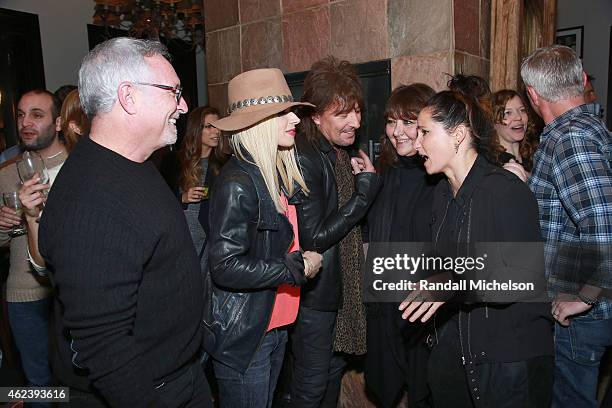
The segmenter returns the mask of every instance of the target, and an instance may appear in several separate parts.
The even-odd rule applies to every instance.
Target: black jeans
[[[470,408],[474,407],[499,408],[543,408],[550,407],[552,396],[552,385],[554,366],[553,356],[542,356],[515,362],[496,362],[479,364],[472,366],[461,364],[461,349],[456,321],[452,319],[445,323],[440,331],[439,342],[433,349],[430,356],[427,375],[434,407]],[[477,401],[473,396],[469,388],[479,388]],[[469,381],[466,370],[473,370],[477,373]]]
[[[333,352],[333,347],[337,312],[319,311],[301,306],[299,312],[291,338],[293,361],[293,370],[291,384],[291,407],[337,407],[343,370],[346,365],[345,361],[340,355]]]

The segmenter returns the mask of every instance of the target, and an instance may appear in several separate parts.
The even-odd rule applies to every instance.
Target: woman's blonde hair
[[[274,116],[244,130],[234,133],[231,138],[231,146],[237,156],[246,161],[251,161],[243,154],[243,149],[249,153],[254,163],[260,170],[267,188],[278,212],[283,213],[286,209],[280,200],[281,189],[279,183],[279,177],[289,195],[294,193],[294,182],[298,183],[305,193],[309,192],[295,157],[295,147],[279,149],[278,144],[278,118]]]

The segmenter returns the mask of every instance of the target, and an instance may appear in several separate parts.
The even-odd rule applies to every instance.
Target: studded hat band
[[[256,98],[245,99],[241,101],[233,102],[230,106],[228,110],[228,114],[231,114],[233,111],[251,106],[255,106],[267,104],[284,103],[289,102],[293,102],[294,98],[290,95],[281,95],[279,96],[271,96]]]

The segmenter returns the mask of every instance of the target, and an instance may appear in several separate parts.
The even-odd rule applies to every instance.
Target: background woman
[[[517,163],[522,165],[525,170],[530,172],[532,167],[532,156],[538,145],[533,140],[535,124],[530,118],[528,108],[519,93],[513,90],[505,89],[494,93],[492,97],[492,101],[495,126],[498,142],[506,150],[499,155],[498,161],[503,165],[512,160]]]
[[[467,244],[486,242],[524,242],[526,247],[541,240],[537,204],[528,187],[512,174],[494,165],[493,121],[475,91],[486,84],[482,78],[458,75],[449,82],[449,91],[440,92],[430,99],[417,118],[419,133],[415,146],[423,158],[426,171],[430,174],[443,173],[447,180],[439,183],[434,194],[432,243],[442,256],[466,256]],[[481,297],[466,303],[457,300],[442,307],[435,322],[435,343],[429,360],[427,377],[435,406],[471,407],[476,406],[517,407],[542,407],[551,405],[553,361],[552,352],[552,326],[548,307],[543,303],[485,303]],[[524,269],[529,259],[515,246],[513,254],[503,253],[487,258],[487,273],[497,273],[496,277],[511,278]],[[441,302],[417,301],[408,298],[401,306],[404,318],[427,320],[441,306]]]
[[[212,357],[219,390],[220,407],[270,407],[283,359],[287,337],[286,326],[295,320],[299,304],[299,291],[294,290],[319,271],[322,256],[314,252],[299,252],[296,209],[289,203],[298,191],[309,192],[295,158],[295,125],[300,121],[290,108],[304,103],[295,103],[281,71],[277,69],[259,69],[240,74],[228,83],[228,92],[231,114],[212,123],[216,128],[232,132],[231,143],[234,155],[221,170],[211,195],[209,256],[212,281],[211,310],[205,312],[205,349]]]
[[[368,214],[368,243],[429,241],[429,218],[427,214],[431,212],[433,190],[438,177],[428,177],[423,167],[422,158],[418,155],[414,145],[417,135],[417,115],[434,92],[428,85],[418,83],[407,86],[401,85],[392,92],[385,109],[385,133],[381,138],[381,156],[376,167],[385,182]],[[423,326],[406,324],[398,313],[396,303],[368,303],[367,350],[365,372],[368,387],[376,394],[383,407],[395,407],[404,384],[408,384],[408,401],[410,406],[415,406],[427,397],[428,393],[424,373],[428,355],[423,334]]]
[[[209,197],[214,180],[229,157],[225,150],[225,142],[219,130],[211,124],[219,118],[219,111],[213,107],[205,106],[194,109],[188,116],[185,135],[182,143],[182,147],[178,153],[181,166],[179,181],[179,188],[180,196],[189,229],[197,252],[200,257],[200,262],[203,272],[207,266],[207,257],[204,249],[206,238],[210,233],[209,220]]]

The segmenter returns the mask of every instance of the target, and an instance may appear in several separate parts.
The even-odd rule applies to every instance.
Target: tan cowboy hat
[[[288,108],[299,105],[315,106],[309,103],[294,102],[291,92],[282,73],[279,69],[272,68],[268,69],[259,69],[247,71],[236,76],[228,84],[228,107],[229,116],[210,123],[215,127],[224,131],[234,131],[247,128]]]

